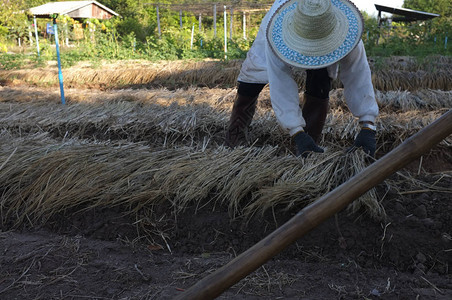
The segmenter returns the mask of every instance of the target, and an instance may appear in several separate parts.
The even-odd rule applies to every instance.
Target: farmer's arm
[[[267,73],[269,81],[271,103],[277,119],[283,129],[288,131],[291,136],[302,130],[305,125],[305,121],[302,116],[302,112],[300,108],[299,101],[298,86],[293,77],[291,69],[288,66],[275,56],[267,43],[265,48],[267,65]]]
[[[362,40],[361,40],[356,48],[341,61],[341,69],[339,77],[344,85],[344,93],[348,107],[354,116],[359,118],[359,122],[370,122],[374,123],[379,112],[371,79],[371,74]],[[371,156],[374,156],[376,151],[375,126],[363,123],[361,130],[355,139],[354,146],[350,149],[357,148],[361,148]]]
[[[375,99],[375,95],[372,83],[370,67],[369,66],[363,43],[361,40],[356,48],[340,62],[340,70],[339,77],[344,86],[344,93],[347,105],[354,116],[358,118],[360,122],[369,121],[374,123],[379,111],[377,103]]]

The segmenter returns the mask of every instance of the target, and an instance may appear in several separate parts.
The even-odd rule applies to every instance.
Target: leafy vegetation
[[[159,1],[160,33],[158,29],[156,5],[144,1],[126,0],[102,0],[101,3],[119,13],[120,17],[100,21],[96,19],[74,20],[66,16],[58,16],[58,23],[62,63],[63,67],[68,67],[79,61],[86,60],[97,63],[101,60],[139,59],[154,60],[195,59],[209,58],[226,59],[244,58],[258,30],[259,24],[266,11],[249,14],[247,18],[246,40],[243,36],[242,13],[235,13],[233,19],[233,34],[227,32],[227,56],[224,52],[223,8],[218,4],[216,19],[217,25],[214,31],[212,3],[217,2],[204,0],[204,11],[209,12],[203,15],[200,27],[198,16],[192,9],[201,0],[185,1]],[[447,45],[448,34],[452,31],[451,8],[448,0],[433,1],[423,0],[406,0],[403,7],[438,13],[442,16],[431,21],[408,23],[394,23],[382,27],[378,26],[376,18],[364,13],[366,29],[363,38],[369,56],[406,55],[424,57],[434,54],[452,55],[451,45]],[[3,5],[0,11],[0,53],[9,52],[17,55],[0,54],[1,68],[18,68],[29,63],[42,64],[43,61],[56,59],[54,35],[45,34],[47,23],[51,23],[51,19],[38,19],[38,27],[40,34],[40,56],[37,55],[31,16],[26,13],[28,8],[48,2],[47,0],[1,0]],[[169,4],[184,5],[185,9],[180,20],[179,9],[172,9]],[[254,5],[267,4],[270,1],[254,1]],[[227,30],[229,31],[230,11],[227,11]],[[228,2],[238,5],[242,2],[235,0]],[[69,40],[69,46],[64,42]],[[19,38],[22,43],[18,46]]]

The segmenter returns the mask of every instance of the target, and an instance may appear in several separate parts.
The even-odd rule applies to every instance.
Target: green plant
[[[0,69],[8,70],[15,69],[19,69],[28,64],[28,58],[23,54],[14,54],[0,53]]]

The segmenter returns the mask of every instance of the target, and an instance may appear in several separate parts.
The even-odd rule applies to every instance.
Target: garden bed
[[[361,153],[344,154],[357,132],[356,121],[347,110],[342,90],[338,85],[331,93],[331,107],[321,144],[327,152],[305,158],[293,156],[293,147],[287,135],[280,130],[272,112],[267,88],[262,92],[251,132],[254,144],[232,150],[223,146],[223,138],[236,91],[232,82],[222,86],[198,85],[193,73],[171,77],[170,71],[165,79],[174,82],[189,80],[185,86],[177,84],[166,88],[135,82],[124,79],[105,80],[134,89],[99,88],[101,84],[84,87],[73,76],[66,91],[67,105],[61,105],[58,91],[53,82],[46,87],[42,78],[35,82],[30,81],[35,73],[22,69],[19,73],[2,73],[0,91],[0,249],[1,255],[0,299],[172,299],[262,239],[304,207],[366,167],[370,161]],[[329,219],[224,293],[221,299],[452,299],[452,282],[450,266],[452,261],[452,201],[452,142],[450,136],[425,155],[389,178],[341,212]],[[431,84],[402,91],[390,87],[376,91],[381,113],[378,122],[377,159],[450,109],[452,100],[450,87],[444,87],[443,77],[432,77]],[[423,72],[422,66],[405,65],[390,73]],[[101,70],[84,70],[88,77],[97,72],[109,73],[106,67]],[[231,67],[227,76],[234,78],[238,64]],[[182,68],[179,62],[162,70]],[[225,66],[212,64],[213,69]],[[207,67],[198,62],[200,70]]]

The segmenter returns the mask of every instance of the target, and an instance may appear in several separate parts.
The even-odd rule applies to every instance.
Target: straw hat
[[[361,14],[354,4],[347,0],[288,0],[272,14],[267,30],[267,38],[271,48],[277,56],[285,62],[293,66],[306,69],[315,69],[322,68],[337,62],[353,50],[360,40],[363,30],[363,19]]]

